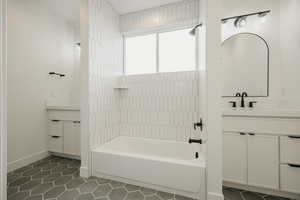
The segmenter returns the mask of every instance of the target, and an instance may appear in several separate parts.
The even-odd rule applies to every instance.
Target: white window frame
[[[194,26],[189,26],[177,28],[167,29],[161,30],[154,32],[146,32],[138,34],[129,34],[123,35],[123,74],[124,76],[128,76],[130,74],[126,74],[126,39],[129,38],[133,37],[144,36],[154,34],[156,35],[156,72],[154,73],[171,73],[169,72],[161,72],[159,71],[160,69],[159,42],[159,35],[163,33],[167,33],[170,32],[183,30],[187,29],[191,29],[195,26],[193,25]],[[191,71],[198,71],[199,69],[199,60],[198,62],[199,54],[199,49],[197,43],[198,45],[199,36],[197,33],[195,36],[195,69]],[[140,74],[135,74],[138,75]]]

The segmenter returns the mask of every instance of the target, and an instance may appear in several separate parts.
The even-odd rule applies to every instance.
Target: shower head
[[[197,27],[198,29],[200,27],[204,24],[201,23],[199,24],[197,24],[190,32],[189,31],[190,35],[195,36],[196,34]]]

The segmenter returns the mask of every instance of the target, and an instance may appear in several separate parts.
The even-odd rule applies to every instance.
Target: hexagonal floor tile
[[[111,181],[110,184],[113,188],[117,188],[121,187],[125,185],[126,184],[121,182],[115,181]]]
[[[90,193],[86,193],[88,194],[82,194],[75,199],[77,200],[94,200],[94,198],[92,194]]]
[[[83,184],[84,183],[85,183],[83,179],[84,178],[77,178],[73,179],[66,185],[68,189],[76,188]]]
[[[29,181],[30,181],[30,177],[22,177],[20,178],[19,178],[10,184],[10,186],[19,186],[24,184]]]
[[[42,194],[46,192],[51,188],[53,187],[53,184],[51,183],[44,183],[46,184],[42,184],[36,187],[32,190],[31,195],[33,195]]]
[[[96,181],[91,181],[86,183],[82,185],[81,185],[79,189],[81,193],[89,193],[94,191],[98,185],[97,185]]]
[[[60,196],[59,196],[58,200],[72,200],[79,196],[79,192],[75,189],[67,191],[66,191]]]
[[[110,200],[123,200],[127,193],[125,189],[123,188],[116,188],[118,189],[113,189],[109,195]]]
[[[141,188],[139,186],[128,184],[126,184],[125,187],[126,190],[130,192],[139,190]]]
[[[174,194],[172,194],[164,192],[158,192],[157,195],[164,200],[169,200],[174,198]]]
[[[156,191],[152,189],[146,188],[145,189],[144,187],[140,189],[143,194],[146,195],[152,195],[156,194]]]
[[[55,185],[63,185],[69,182],[72,178],[72,176],[63,176],[55,180]]]
[[[103,197],[109,194],[112,189],[112,187],[108,184],[103,184],[97,187],[97,189],[92,193],[97,197]]]
[[[26,183],[21,186],[20,189],[21,191],[28,190],[32,189],[38,185],[41,184],[41,180],[37,179],[39,180],[33,180]]]
[[[149,196],[145,197],[145,200],[161,200],[158,196],[154,195],[153,196]]]
[[[65,187],[63,186],[57,186],[59,187],[55,187],[50,190],[47,192],[46,192],[44,196],[45,196],[45,200],[46,199],[56,198],[57,197],[65,191]]]
[[[265,199],[261,196],[253,192],[242,192],[241,195],[245,198],[243,199],[250,200],[263,200]]]
[[[143,194],[139,191],[134,191],[136,192],[132,192],[128,193],[127,198],[126,196],[126,200],[143,200],[144,198]]]
[[[22,200],[26,199],[29,195],[29,192],[19,192],[15,194],[8,197],[8,200]]]

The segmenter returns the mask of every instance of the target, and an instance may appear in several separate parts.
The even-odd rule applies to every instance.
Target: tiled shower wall
[[[90,97],[89,104],[89,118],[90,138],[91,148],[102,144],[119,135],[120,129],[120,108],[119,110],[120,101],[119,94],[113,90],[118,83],[118,77],[122,74],[123,68],[122,60],[123,56],[122,52],[123,46],[123,41],[119,29],[119,15],[114,10],[109,3],[104,0],[92,0],[90,6],[90,16],[89,53],[89,93]]]
[[[190,137],[199,134],[199,130],[195,131],[193,128],[193,123],[199,120],[200,116],[199,109],[199,105],[200,99],[198,91],[199,76],[199,72],[191,71],[193,72],[178,72],[138,75],[124,76],[122,79],[122,85],[128,87],[128,90],[121,91],[121,127],[120,134],[124,136],[129,136],[149,138],[163,139],[181,141],[185,141]]]

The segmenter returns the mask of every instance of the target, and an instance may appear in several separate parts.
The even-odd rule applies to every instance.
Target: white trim
[[[80,176],[86,178],[88,178],[90,176],[89,173],[89,169],[86,167],[80,167]]]
[[[6,104],[7,98],[7,79],[6,72],[7,67],[6,48],[7,42],[6,38],[7,34],[6,24],[7,14],[7,0],[0,0],[0,200],[7,200],[7,188],[6,190],[7,182],[7,127],[7,102]]]
[[[223,185],[228,187],[235,188],[243,190],[245,190],[260,193],[270,195],[278,196],[291,199],[300,199],[300,194],[296,194],[288,192],[271,189],[259,187],[246,185],[245,184],[235,183],[227,181],[223,181]]]
[[[223,194],[211,193],[209,192],[207,196],[207,200],[224,200],[224,195]]]
[[[40,151],[42,152],[35,153],[31,155],[21,158],[15,161],[10,162],[7,164],[7,168],[8,172],[10,172],[25,166],[30,164],[47,157],[49,155],[48,151]]]

